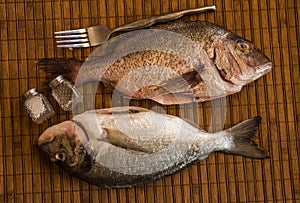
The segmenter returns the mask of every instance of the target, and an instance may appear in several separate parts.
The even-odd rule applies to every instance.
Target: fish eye
[[[55,159],[59,161],[65,161],[66,157],[66,154],[63,152],[59,152],[55,154]]]
[[[247,53],[250,52],[251,48],[250,44],[247,42],[242,40],[238,40],[236,45],[237,49],[243,53]]]

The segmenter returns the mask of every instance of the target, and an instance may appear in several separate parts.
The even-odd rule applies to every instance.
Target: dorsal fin
[[[100,114],[131,114],[145,112],[149,112],[149,110],[141,107],[129,106],[126,106],[122,107],[118,107],[102,109],[95,110],[95,113]]]

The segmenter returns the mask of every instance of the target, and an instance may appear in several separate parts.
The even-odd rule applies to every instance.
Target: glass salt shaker
[[[32,119],[34,123],[40,124],[48,119],[55,114],[55,113],[51,105],[47,99],[35,88],[33,88],[25,92],[23,96],[25,100],[24,105],[26,109],[27,112]]]
[[[49,85],[51,87],[52,91],[51,93],[60,106],[64,111],[71,111],[74,103],[82,101],[82,97],[78,90],[68,81],[62,76],[61,75],[57,77],[50,82]]]

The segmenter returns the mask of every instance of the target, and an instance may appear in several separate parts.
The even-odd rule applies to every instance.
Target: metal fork
[[[112,33],[123,31],[130,31],[145,28],[150,26],[156,23],[170,21],[175,20],[185,15],[199,13],[211,10],[216,10],[216,6],[208,6],[206,7],[188,9],[171,13],[154,16],[130,23],[116,28],[112,30],[102,25],[93,26],[88,28],[79,29],[54,32],[56,40],[57,47],[66,48],[73,48],[88,47],[100,45],[107,41],[110,37]]]

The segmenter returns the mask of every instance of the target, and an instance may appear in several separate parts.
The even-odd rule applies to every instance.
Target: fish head
[[[50,127],[43,132],[38,139],[38,144],[41,149],[46,152],[50,159],[50,160],[54,162],[63,168],[70,172],[75,172],[79,173],[81,171],[88,169],[89,164],[91,159],[82,146],[80,141],[78,137],[78,132],[82,130],[72,121],[66,121],[59,124]]]
[[[272,64],[269,58],[251,42],[236,35],[236,34],[230,32],[215,40],[211,48],[213,50],[211,55],[214,63],[222,79],[235,85],[243,86],[255,80],[264,75],[271,70]]]

